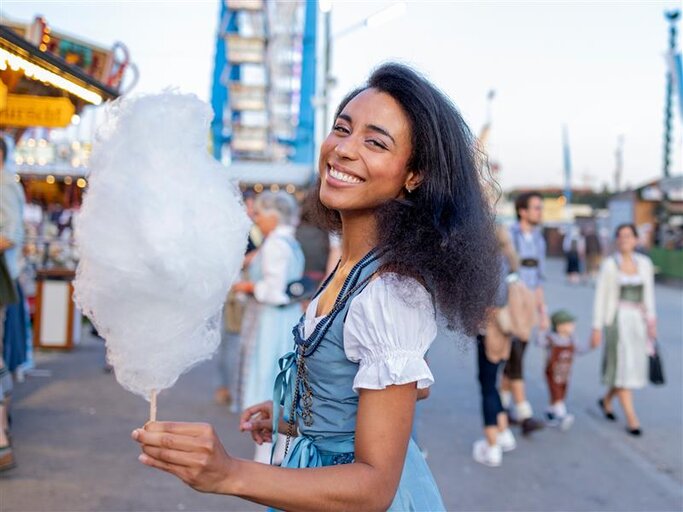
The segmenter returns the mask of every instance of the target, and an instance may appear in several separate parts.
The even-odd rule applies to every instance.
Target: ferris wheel
[[[277,1],[273,0],[222,0],[220,6],[220,22],[216,37],[216,47],[211,100],[215,116],[211,128],[212,151],[214,156],[223,163],[255,162],[304,164],[310,166],[314,159],[315,117],[313,98],[316,92],[316,50],[318,15],[318,0]]]

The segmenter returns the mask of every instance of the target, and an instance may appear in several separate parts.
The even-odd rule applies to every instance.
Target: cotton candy
[[[221,310],[230,286],[237,276],[243,260],[250,223],[236,187],[230,180],[227,171],[206,151],[212,110],[195,96],[169,92],[118,100],[109,107],[105,123],[100,127],[92,155],[88,189],[74,226],[80,257],[75,284],[75,300],[106,341],[108,362],[113,365],[118,382],[125,388],[148,399],[152,392],[170,388],[182,373],[212,356],[220,342]]]

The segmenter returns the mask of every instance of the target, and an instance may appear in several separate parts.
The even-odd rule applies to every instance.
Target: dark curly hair
[[[408,162],[408,168],[419,173],[422,180],[419,186],[404,198],[389,201],[377,209],[379,249],[384,251],[383,270],[416,278],[427,286],[434,298],[438,309],[447,321],[449,328],[461,327],[468,335],[475,335],[483,324],[487,307],[493,304],[499,284],[499,251],[494,232],[494,217],[488,201],[483,178],[485,166],[474,137],[451,100],[426,79],[408,66],[388,62],[375,69],[364,86],[351,92],[343,99],[336,112],[335,119],[356,95],[370,87],[388,94],[400,104],[411,123],[412,153]],[[311,194],[316,207],[318,224],[327,229],[338,232],[342,226],[339,213],[324,207],[317,194]]]

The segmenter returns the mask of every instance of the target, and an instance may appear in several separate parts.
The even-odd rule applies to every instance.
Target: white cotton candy
[[[212,356],[220,342],[221,309],[230,286],[237,276],[243,260],[250,223],[236,187],[229,179],[227,171],[208,154],[207,146],[212,110],[194,95],[165,92],[161,94],[118,100],[109,108],[107,120],[100,129],[92,156],[88,190],[76,223],[76,237],[81,257],[75,283],[75,300],[106,340],[108,360],[114,367],[118,382],[127,389],[148,399],[152,391],[170,388],[182,373]]]

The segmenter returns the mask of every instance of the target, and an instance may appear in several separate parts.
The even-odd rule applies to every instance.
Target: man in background
[[[542,285],[545,278],[545,264],[546,244],[541,232],[542,210],[542,196],[536,192],[527,192],[519,196],[515,202],[515,207],[518,221],[510,227],[510,237],[519,258],[519,277],[526,286],[534,292],[540,321],[539,329],[547,330],[548,326],[547,310]],[[505,366],[501,389],[501,400],[504,408],[509,411],[510,419],[520,423],[523,435],[528,435],[532,432],[543,428],[544,424],[533,417],[533,410],[526,397],[524,380],[523,361],[528,341],[513,338],[510,356]]]

